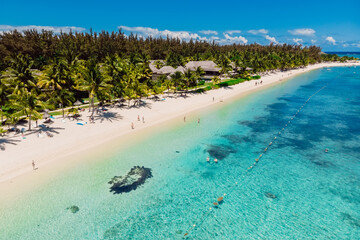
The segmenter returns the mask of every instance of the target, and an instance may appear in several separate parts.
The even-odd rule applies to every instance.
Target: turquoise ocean
[[[219,108],[202,113],[200,125],[196,119],[159,131],[110,157],[80,165],[52,178],[49,182],[9,204],[0,207],[0,239],[168,239],[360,239],[360,67],[339,67],[328,69],[322,69],[303,74],[282,83],[251,94]],[[151,168],[153,177],[146,180],[145,184],[128,193],[114,194],[110,192],[108,181],[115,176],[125,175],[132,167],[137,165]],[[326,85],[307,103],[280,135],[278,133],[310,96]],[[276,135],[277,139],[254,167],[247,171]],[[224,201],[216,208],[212,207],[214,201],[225,194]],[[72,214],[66,207],[77,205],[80,210]],[[205,162],[208,156],[219,160],[218,164]]]

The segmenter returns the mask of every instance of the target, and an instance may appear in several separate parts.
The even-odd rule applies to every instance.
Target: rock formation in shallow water
[[[267,197],[273,199],[277,198],[276,195],[273,194],[269,192],[266,192],[265,195]]]
[[[73,213],[77,213],[79,211],[79,207],[74,205],[72,206],[67,208],[67,210],[69,210]]]
[[[110,192],[113,192],[114,194],[118,194],[126,192],[131,192],[129,191],[134,190],[139,186],[145,183],[146,179],[152,177],[151,170],[150,168],[135,166],[124,176],[116,176],[111,179],[108,183],[113,185],[110,188]]]

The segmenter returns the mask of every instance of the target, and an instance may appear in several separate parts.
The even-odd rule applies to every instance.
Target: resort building
[[[216,76],[220,75],[219,70],[220,72],[220,68],[212,61],[189,61],[185,66],[185,68],[195,71],[196,69],[196,68],[200,67],[204,70],[205,74],[203,77],[203,79],[210,79],[214,76]]]
[[[176,69],[170,66],[164,66],[159,69],[156,68],[154,64],[155,60],[151,60],[149,66],[151,70],[153,73],[152,79],[155,80],[160,76],[163,75],[169,76],[174,73],[178,71],[182,73],[183,73],[188,69],[192,70],[190,71],[194,71],[199,67],[200,67],[204,70],[205,74],[202,78],[205,79],[210,79],[214,76],[218,76],[220,68],[212,61],[190,61],[184,66],[186,67],[180,66],[176,68]]]

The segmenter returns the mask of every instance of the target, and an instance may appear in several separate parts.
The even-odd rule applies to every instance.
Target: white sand
[[[67,162],[67,164],[75,164],[76,159],[89,153],[89,150],[104,151],[104,147],[110,143],[120,139],[125,140],[136,137],[146,128],[157,125],[171,119],[179,121],[183,121],[184,116],[188,115],[187,121],[197,121],[195,110],[211,106],[218,106],[227,100],[230,101],[231,98],[242,96],[250,92],[289,78],[299,74],[323,67],[348,66],[360,65],[360,61],[356,63],[323,63],[309,66],[305,68],[283,72],[279,72],[262,77],[258,82],[263,81],[262,85],[255,86],[255,81],[246,82],[227,88],[209,91],[203,94],[190,95],[186,98],[179,97],[175,99],[164,95],[165,101],[156,101],[144,99],[149,106],[144,107],[127,109],[127,107],[121,108],[110,108],[106,114],[110,115],[114,114],[118,116],[109,119],[96,119],[94,124],[89,124],[89,111],[81,112],[83,122],[88,122],[83,126],[76,125],[76,121],[66,119],[63,123],[61,117],[57,116],[54,123],[50,127],[55,129],[58,133],[53,133],[54,137],[50,138],[43,134],[43,138],[38,138],[36,133],[28,135],[23,139],[21,134],[15,135],[13,133],[1,139],[12,142],[15,144],[5,143],[2,144],[5,150],[0,151],[0,183],[10,182],[17,177],[34,172],[38,175],[42,173],[42,169],[50,169],[59,166],[55,163]],[[31,163],[33,159],[36,163],[37,171],[32,171]],[[138,115],[145,117],[145,123],[136,119]],[[136,127],[133,131],[131,128],[132,121]],[[193,117],[189,117],[191,112]],[[43,122],[39,120],[39,125]],[[70,157],[72,161],[67,161]]]

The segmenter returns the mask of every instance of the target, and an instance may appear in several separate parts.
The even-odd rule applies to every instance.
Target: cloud
[[[278,42],[275,37],[272,37],[268,35],[266,35],[265,38],[271,42],[276,43],[274,44],[278,44]]]
[[[352,46],[354,46],[360,48],[360,43],[356,43],[352,44]]]
[[[196,39],[201,40],[207,41],[208,40],[206,37],[202,37],[195,33],[193,33],[185,31],[175,31],[165,30],[161,31],[157,29],[146,27],[137,27],[119,26],[122,30],[129,31],[134,33],[138,33],[141,35],[139,36],[148,37],[148,36],[155,37],[165,37],[176,38],[184,40]]]
[[[206,35],[218,35],[218,32],[217,31],[209,30],[204,30],[202,31],[199,32]]]
[[[303,41],[303,39],[298,38],[294,38],[292,39],[296,44],[300,45]]]
[[[313,44],[314,44],[318,41],[313,39],[312,39],[311,42]]]
[[[346,43],[342,45],[344,46],[342,47],[348,47],[350,45]]]
[[[78,32],[85,31],[86,29],[81,27],[69,26],[40,26],[34,25],[18,26],[4,25],[0,25],[0,32],[6,32],[14,30],[20,31],[21,32],[25,30],[30,30],[34,29],[38,31],[46,30],[49,31],[53,31],[54,33],[67,32],[73,31],[74,32]]]
[[[242,32],[239,30],[228,30],[230,31],[226,31],[223,33],[231,35],[234,34],[239,34]]]
[[[315,30],[308,28],[301,28],[303,29],[299,29],[289,30],[288,32],[293,35],[298,35],[311,36],[315,34]]]
[[[325,40],[329,42],[330,44],[335,45],[336,45],[336,42],[334,38],[330,36],[328,36]]]
[[[255,35],[260,34],[267,34],[268,32],[268,30],[264,29],[261,29],[257,30],[250,30],[247,32]]]
[[[241,43],[245,44],[249,41],[247,39],[241,36],[239,36],[233,37],[226,33],[223,33],[223,34],[225,38],[226,39],[222,39],[218,42],[223,43]]]
[[[208,39],[211,41],[216,40],[220,40],[220,38],[216,36],[212,36]]]
[[[203,37],[196,33],[185,31],[181,31],[159,30],[154,28],[144,27],[137,27],[119,26],[118,28],[122,29],[122,30],[138,34],[139,36],[146,37],[150,36],[153,37],[163,37],[178,38],[187,41],[191,39],[206,41],[215,41],[220,44],[224,44],[241,43],[245,44],[249,41],[247,39],[241,36],[229,36],[234,33],[238,33],[241,31],[237,30],[227,31],[223,33],[223,37],[213,36],[219,34],[218,32],[211,30],[204,30],[198,32],[206,35],[215,34],[212,36],[207,37]]]

